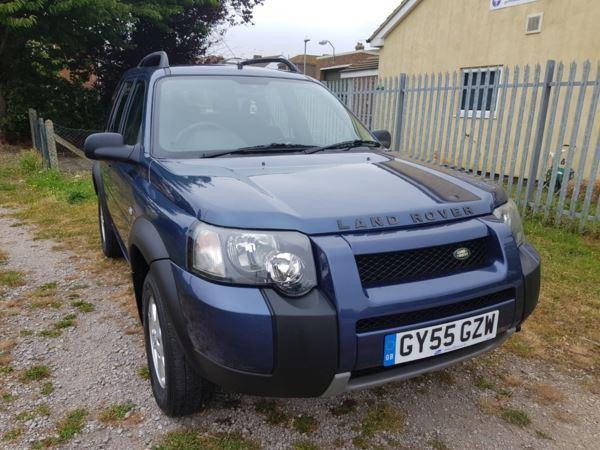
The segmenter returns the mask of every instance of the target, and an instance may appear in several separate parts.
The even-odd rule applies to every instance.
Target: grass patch
[[[520,410],[508,408],[504,408],[500,413],[500,417],[508,423],[521,427],[526,427],[532,422],[528,415],[524,412]]]
[[[514,352],[525,357],[537,357],[571,369],[573,366],[598,376],[600,375],[600,354],[595,347],[600,340],[600,329],[597,325],[600,321],[600,238],[582,235],[564,229],[547,226],[535,219],[528,219],[524,221],[528,239],[539,252],[542,258],[542,283],[539,305],[524,326],[524,332],[520,333],[510,340],[508,347]]]
[[[164,435],[156,449],[159,450],[178,450],[182,449],[191,450],[257,450],[261,447],[254,442],[249,440],[237,433],[220,433],[211,435],[189,430],[181,430],[168,433]]]
[[[20,334],[21,337],[29,337],[33,335],[34,334],[32,330],[26,329],[22,329],[19,334]]]
[[[320,448],[317,444],[311,441],[301,441],[293,444],[293,449],[296,450],[319,450]]]
[[[0,204],[20,210],[13,216],[25,223],[33,223],[39,226],[35,231],[37,238],[51,239],[67,244],[72,248],[98,249],[99,241],[97,231],[97,208],[94,187],[88,171],[75,174],[63,174],[53,170],[41,170],[40,158],[33,151],[17,153],[0,150],[0,185],[12,187],[0,191]]]
[[[530,417],[523,411],[505,406],[506,404],[506,398],[498,397],[500,398],[480,398],[477,402],[479,408],[483,413],[496,416],[513,425],[524,427],[528,426],[531,422]]]
[[[294,418],[293,425],[295,429],[299,432],[303,434],[307,434],[314,433],[318,428],[318,422],[314,417],[305,415],[301,415],[301,416]]]
[[[19,421],[21,422],[30,420],[34,418],[35,416],[32,412],[28,411],[23,411],[15,416],[15,420]]]
[[[51,415],[51,411],[48,405],[44,404],[41,404],[34,409],[34,413],[38,416],[45,416],[47,417]]]
[[[31,150],[31,151],[22,152],[19,159],[18,164],[19,169],[22,174],[31,174],[40,171],[42,168],[42,164],[41,160],[39,156],[35,151]]]
[[[560,390],[556,387],[548,384],[536,384],[531,386],[531,390],[539,402],[545,404],[553,404],[562,402],[564,400],[564,396]]]
[[[49,338],[56,338],[61,336],[64,329],[74,327],[77,325],[76,320],[77,315],[73,314],[68,314],[59,321],[53,324],[51,328],[43,330],[38,333],[39,336]]]
[[[49,338],[57,338],[61,336],[62,335],[62,331],[58,329],[46,329],[39,332],[38,335],[42,337]]]
[[[53,325],[55,329],[59,330],[76,326],[76,317],[78,317],[74,314],[69,314],[65,316],[60,320]]]
[[[561,422],[571,424],[576,423],[577,421],[576,417],[572,414],[563,410],[559,410],[552,411],[552,417]]]
[[[475,378],[474,383],[475,386],[480,389],[485,389],[494,390],[495,388],[495,384],[491,381],[484,377],[480,375]]]
[[[352,413],[356,410],[358,403],[355,399],[346,399],[340,404],[330,409],[330,412],[335,416],[340,416]]]
[[[38,296],[44,296],[51,295],[46,293],[54,293],[56,290],[58,285],[59,284],[55,281],[47,283],[46,283],[37,288],[36,291]]]
[[[23,411],[15,416],[15,420],[24,422],[32,419],[36,417],[45,416],[47,417],[51,415],[50,408],[45,404],[37,406],[34,410],[30,411]]]
[[[360,448],[364,448],[368,446],[370,439],[378,433],[382,432],[399,433],[403,431],[405,427],[406,417],[404,413],[395,409],[387,403],[378,403],[369,407],[367,411],[363,417],[361,422],[356,429],[359,431],[359,435],[353,439],[353,443]]]
[[[95,308],[93,304],[86,301],[80,300],[76,301],[73,301],[70,305],[76,308],[80,311],[84,313],[94,312]]]
[[[8,366],[11,361],[11,352],[15,345],[16,345],[16,341],[13,339],[7,339],[0,341],[0,367]]]
[[[6,393],[2,393],[2,394],[0,397],[4,403],[11,403],[15,401],[17,398],[17,396],[11,393],[5,392]]]
[[[255,403],[255,411],[263,415],[268,423],[273,425],[277,425],[287,423],[289,419],[288,415],[284,412],[280,410],[278,403],[273,400],[262,399]]]
[[[82,409],[78,409],[70,412],[65,416],[65,418],[58,422],[57,427],[57,431],[59,438],[63,442],[72,438],[77,434],[81,432],[85,425],[85,421],[88,414],[86,410]]]
[[[544,432],[540,430],[535,430],[535,434],[537,438],[547,440],[553,440],[551,436]]]
[[[438,438],[433,438],[429,443],[434,450],[449,450],[449,448],[443,441]]]
[[[3,441],[7,442],[11,442],[16,440],[21,436],[23,432],[22,428],[17,427],[9,430],[3,434],[2,439]]]
[[[23,272],[13,271],[0,271],[0,286],[12,288],[25,285],[25,278]]]
[[[33,366],[23,372],[20,377],[21,381],[24,382],[38,381],[50,377],[50,370],[47,366],[41,365],[36,365],[38,366]]]
[[[386,403],[381,403],[369,407],[365,415],[362,420],[360,427],[361,434],[364,436],[372,436],[381,431],[396,432],[401,432],[404,428],[406,418],[403,413],[395,409]]]
[[[135,405],[133,403],[127,402],[128,403],[116,404],[111,406],[107,408],[100,413],[99,418],[102,422],[107,423],[111,423],[120,421],[124,420],[127,414],[134,409]]]
[[[149,367],[146,365],[139,368],[137,373],[138,373],[139,378],[143,379],[144,380],[149,380],[150,378],[150,376]]]
[[[30,309],[42,309],[49,308],[58,309],[62,308],[63,304],[61,300],[54,298],[45,297],[47,298],[35,298],[28,302],[27,307]]]
[[[54,387],[52,382],[45,382],[42,386],[40,393],[45,396],[47,396],[53,393],[54,391]]]

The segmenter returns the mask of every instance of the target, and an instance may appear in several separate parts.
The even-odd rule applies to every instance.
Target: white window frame
[[[469,89],[469,86],[464,86],[464,74],[467,73],[490,71],[495,70],[498,75],[495,79],[496,86],[498,86],[502,83],[503,65],[492,65],[488,66],[460,68],[460,80],[459,109],[459,118],[472,118],[474,110],[468,110],[462,109],[462,97],[464,89]],[[494,120],[497,115],[497,111],[500,95],[497,94],[494,109]],[[484,113],[483,118],[490,119],[490,111],[486,110]],[[482,111],[478,110],[476,112],[476,118],[482,118]],[[493,96],[493,89],[492,94]]]
[[[526,19],[525,26],[525,34],[528,35],[534,34],[538,34],[542,32],[543,21],[543,17],[544,13],[540,12],[541,13],[536,13],[528,15]],[[539,22],[539,28],[536,30],[532,31],[528,31],[527,27],[528,29],[529,20],[534,17],[539,17],[540,21]]]

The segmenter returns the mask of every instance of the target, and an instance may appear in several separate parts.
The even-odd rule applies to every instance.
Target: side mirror
[[[132,147],[124,145],[124,140],[122,135],[118,133],[106,132],[101,133],[96,133],[87,137],[84,144],[84,151],[87,158],[94,160],[119,161],[129,161],[132,153]]]
[[[372,132],[373,136],[386,148],[390,148],[392,139],[390,132],[385,130],[378,130]]]

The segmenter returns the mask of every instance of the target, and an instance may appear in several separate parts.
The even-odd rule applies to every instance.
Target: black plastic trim
[[[144,257],[144,258],[148,265],[155,261],[169,258],[169,254],[161,238],[159,233],[151,222],[145,218],[141,217],[135,221],[130,232],[129,245],[130,247],[134,245],[138,248]]]
[[[537,305],[538,304],[541,281],[541,262],[539,254],[530,245],[526,244],[520,247],[519,251],[524,280],[525,301],[522,321],[526,320],[531,314]]]

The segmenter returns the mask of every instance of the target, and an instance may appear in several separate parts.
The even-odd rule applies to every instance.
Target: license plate
[[[477,344],[495,338],[497,333],[499,311],[492,312],[447,323],[400,333],[390,334],[385,337],[383,362],[385,366],[391,366],[437,355]]]

